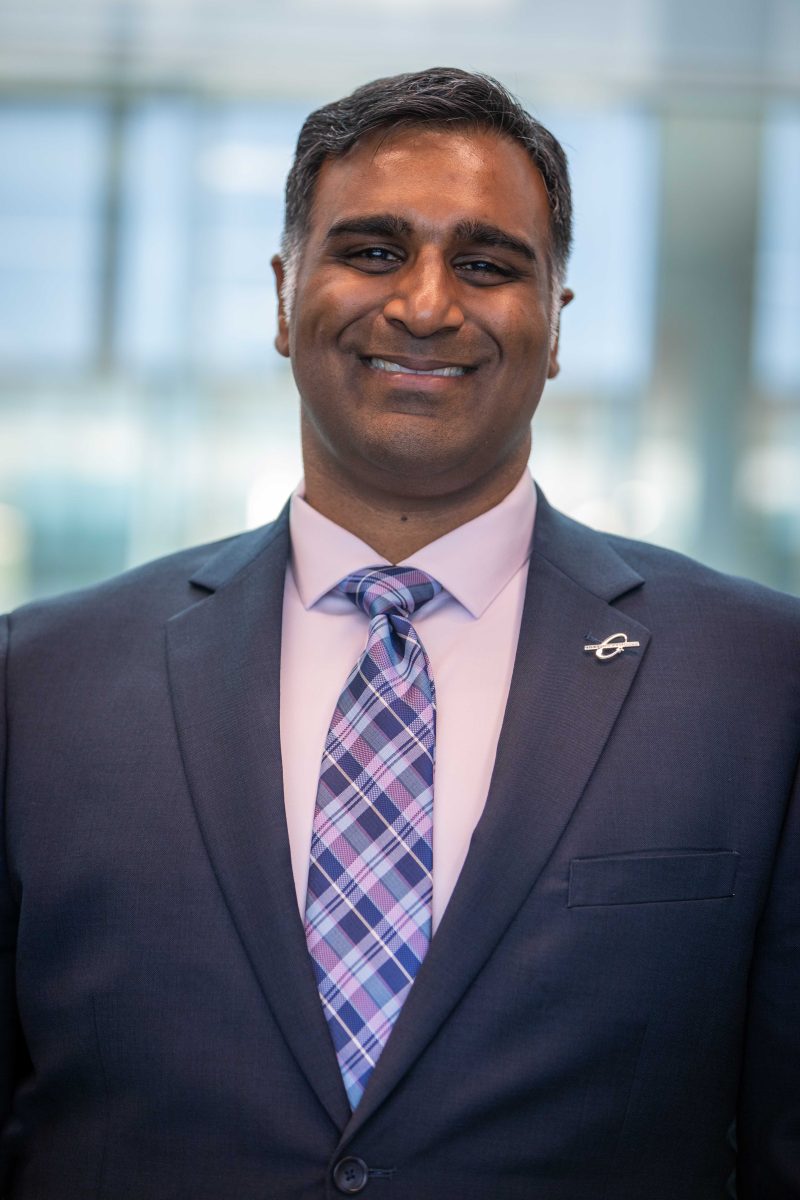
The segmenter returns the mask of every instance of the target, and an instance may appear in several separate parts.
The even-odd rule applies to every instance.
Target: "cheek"
[[[513,312],[497,335],[503,354],[506,366],[528,377],[537,377],[542,371],[546,371],[550,352],[550,327],[543,314],[528,308]]]
[[[302,322],[304,343],[313,345],[318,351],[324,351],[341,340],[358,323],[375,318],[382,312],[385,300],[381,278],[363,275],[352,281],[342,277],[341,271],[337,267],[335,275],[324,270],[318,271],[306,282],[297,308],[302,310],[303,316]]]

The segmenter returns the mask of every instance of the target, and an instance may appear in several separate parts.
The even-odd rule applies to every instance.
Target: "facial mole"
[[[400,519],[402,522],[406,522],[408,519],[407,515],[401,515]]]

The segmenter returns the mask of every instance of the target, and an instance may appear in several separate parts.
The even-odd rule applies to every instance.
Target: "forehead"
[[[324,162],[316,184],[311,224],[311,236],[324,237],[331,225],[345,216],[389,212],[404,217],[414,230],[426,227],[442,232],[465,220],[478,220],[498,226],[544,245],[549,243],[550,216],[547,192],[541,176],[520,143],[489,131],[468,129],[452,131],[416,127],[377,132],[360,140],[346,155]]]

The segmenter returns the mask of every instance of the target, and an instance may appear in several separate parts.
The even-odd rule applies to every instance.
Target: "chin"
[[[442,443],[441,439],[434,436],[430,422],[422,421],[409,428],[404,422],[404,428],[392,430],[390,436],[365,436],[357,449],[363,459],[379,469],[395,471],[419,471],[436,470],[438,463],[446,469],[457,456],[453,447]]]
[[[421,499],[442,496],[469,486],[482,474],[479,469],[469,467],[460,455],[438,453],[432,445],[394,444],[371,448],[362,459],[360,470],[356,471],[351,461],[347,469],[350,476],[357,474],[373,487],[381,491],[391,491],[398,496],[406,496],[410,499]]]

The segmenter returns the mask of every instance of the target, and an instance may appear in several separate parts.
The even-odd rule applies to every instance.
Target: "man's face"
[[[331,471],[357,489],[410,497],[442,496],[474,486],[517,463],[521,472],[529,452],[531,420],[547,378],[557,374],[557,343],[550,324],[553,308],[548,201],[542,179],[520,145],[489,132],[463,130],[452,132],[415,128],[364,138],[346,156],[325,162],[317,182],[311,225],[300,260],[291,319],[281,309],[276,348],[290,358],[301,399],[304,454],[318,469]],[[279,286],[283,267],[274,260]]]

